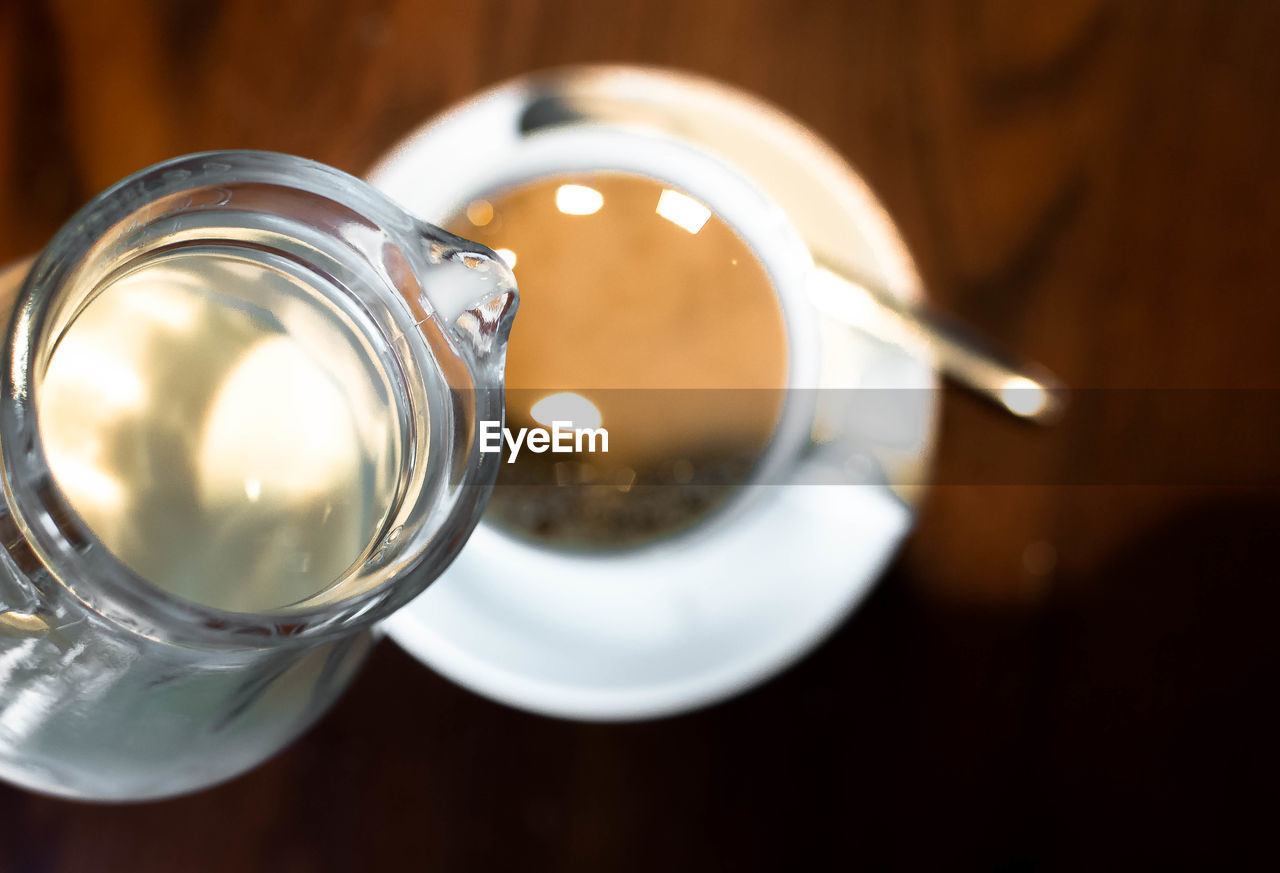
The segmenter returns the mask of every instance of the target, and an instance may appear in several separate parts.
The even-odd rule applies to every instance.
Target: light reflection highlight
[[[1050,400],[1045,390],[1035,382],[1025,377],[1015,376],[1008,379],[1001,385],[1000,392],[1001,401],[1010,412],[1023,417],[1030,418],[1037,416],[1045,410]]]
[[[555,421],[568,422],[575,428],[599,428],[602,423],[602,416],[600,411],[590,400],[574,392],[560,392],[544,397],[532,405],[531,417],[540,424],[550,429]]]
[[[687,195],[672,189],[664,189],[660,195],[656,209],[657,214],[692,234],[697,234],[711,217],[710,209]]]
[[[592,215],[602,208],[604,200],[603,195],[595,189],[585,185],[569,184],[559,185],[555,196],[557,209],[562,213],[570,215]]]
[[[483,199],[477,199],[468,204],[466,211],[466,215],[471,224],[478,227],[488,225],[492,220],[494,212],[492,204],[488,201]]]
[[[118,512],[124,508],[126,496],[125,488],[118,479],[72,453],[55,450],[47,446],[46,451],[51,471],[55,471],[59,484],[65,492],[73,494],[78,502],[80,511],[84,512],[86,507],[93,511],[104,513]]]

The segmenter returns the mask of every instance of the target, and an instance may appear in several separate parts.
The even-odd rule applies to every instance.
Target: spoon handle
[[[928,349],[941,373],[1019,418],[1044,424],[1059,418],[1066,404],[1066,387],[1043,366],[1017,358],[957,319],[926,304],[907,301],[825,257],[815,256],[816,272],[810,288],[810,298],[820,311],[834,318],[900,344]]]

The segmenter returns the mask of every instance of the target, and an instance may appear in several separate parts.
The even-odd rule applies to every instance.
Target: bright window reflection
[[[561,213],[573,215],[590,215],[598,211],[603,206],[603,195],[595,189],[588,186],[572,184],[565,184],[558,187],[556,194],[556,205]]]
[[[531,409],[531,414],[535,421],[549,429],[555,421],[571,422],[573,428],[600,428],[602,421],[602,416],[598,408],[588,399],[576,393],[570,392],[561,392],[544,397],[536,402]]]
[[[671,189],[664,189],[660,195],[656,210],[657,214],[663,217],[692,234],[697,234],[710,218],[711,212],[706,206],[686,195]]]

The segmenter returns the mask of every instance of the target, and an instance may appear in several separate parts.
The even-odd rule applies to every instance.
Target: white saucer
[[[400,645],[439,673],[483,695],[530,711],[583,720],[630,720],[678,713],[724,699],[771,677],[812,649],[844,619],[870,589],[910,528],[933,446],[936,378],[929,360],[863,334],[837,361],[823,360],[821,387],[891,389],[866,395],[893,399],[853,413],[856,451],[835,468],[818,435],[803,434],[817,447],[796,465],[798,484],[749,486],[734,508],[686,535],[613,557],[582,556],[529,546],[482,523],[454,564],[426,592],[387,621],[385,628]],[[914,266],[882,207],[843,160],[792,119],[742,93],[695,77],[633,68],[572,68],[517,80],[480,95],[416,131],[382,160],[369,179],[419,217],[440,223],[478,194],[573,163],[573,133],[675,142],[696,155],[682,177],[663,176],[696,194],[707,155],[752,181],[762,204],[736,224],[746,238],[792,233],[779,247],[804,239],[909,299],[920,293]],[[794,345],[816,347],[816,337],[832,326],[811,324],[812,337]],[[864,484],[824,485],[835,474]],[[855,465],[877,471],[863,480],[850,472]],[[766,263],[776,279],[792,266]]]

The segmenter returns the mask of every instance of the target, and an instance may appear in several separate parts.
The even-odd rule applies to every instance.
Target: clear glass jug
[[[35,261],[14,301],[0,300],[6,339],[0,377],[0,455],[3,461],[0,568],[0,777],[39,791],[90,799],[151,799],[207,786],[249,769],[286,745],[335,700],[370,647],[375,623],[417,595],[457,554],[483,511],[500,456],[480,453],[478,421],[502,419],[502,378],[507,337],[518,301],[511,272],[491,251],[413,219],[365,182],[297,157],[261,152],[216,152],[173,159],[128,178],[93,200],[62,229]],[[271,264],[310,300],[285,299],[267,315],[293,330],[318,311],[367,355],[379,405],[374,411],[396,447],[365,472],[388,499],[368,517],[367,540],[347,569],[313,595],[287,605],[247,610],[211,607],[153,584],[91,527],[54,474],[41,425],[41,391],[58,344],[108,281],[155,259],[212,249],[235,261]],[[180,571],[191,542],[157,537],[142,550]]]

